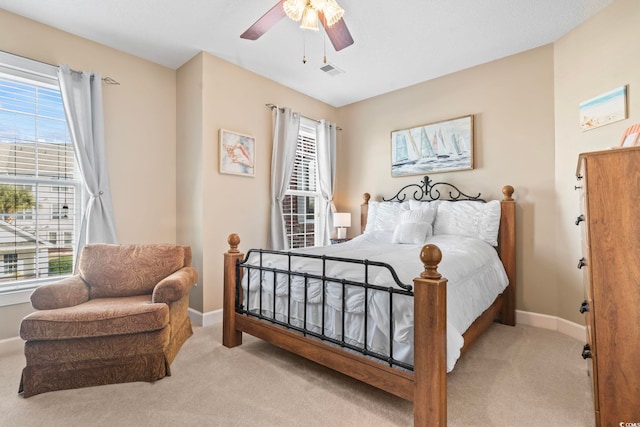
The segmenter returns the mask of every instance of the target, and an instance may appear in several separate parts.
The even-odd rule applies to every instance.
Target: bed
[[[496,318],[506,325],[515,325],[515,205],[512,186],[504,186],[502,201],[484,201],[479,195],[469,196],[453,185],[425,177],[420,183],[407,185],[390,198],[375,203],[366,193],[361,208],[362,234],[348,242],[325,247],[289,251],[249,250],[246,255],[238,251],[239,237],[234,233],[227,238],[231,249],[224,255],[223,345],[230,347],[240,346],[244,332],[405,399],[414,402],[414,426],[446,425],[446,373],[453,369],[457,360]]]

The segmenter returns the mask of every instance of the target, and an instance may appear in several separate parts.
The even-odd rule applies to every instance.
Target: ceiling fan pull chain
[[[306,39],[305,32],[304,30],[302,31],[303,35],[303,58],[302,60],[303,64],[306,64],[307,61],[306,56]]]
[[[326,34],[326,30],[325,28],[325,33],[323,36],[323,55],[324,53],[323,61],[325,65],[327,63],[326,48],[326,40],[327,36]]]

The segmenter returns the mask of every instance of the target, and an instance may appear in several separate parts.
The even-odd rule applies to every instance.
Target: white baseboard
[[[516,310],[516,323],[556,331],[581,341],[585,340],[586,334],[586,327],[564,319],[554,316],[519,310]],[[189,307],[189,316],[194,324],[201,326],[210,326],[222,322],[222,309],[215,310],[204,314]]]
[[[24,343],[25,341],[18,337],[9,338],[0,340],[0,357],[10,355],[23,353]]]
[[[214,325],[222,322],[222,316],[224,310],[220,309],[205,313],[203,313],[189,307],[188,314],[192,322],[197,325],[205,327]]]
[[[586,327],[555,316],[516,310],[516,323],[555,331],[571,337],[580,341],[585,341]],[[222,322],[222,309],[220,309],[205,313],[189,308],[188,314],[192,322],[197,325],[205,327],[214,325]],[[24,341],[18,337],[0,340],[0,356],[23,352]]]
[[[516,310],[516,324],[521,324],[555,331],[571,337],[580,341],[584,341],[586,337],[586,327],[564,319],[554,316],[518,310]]]

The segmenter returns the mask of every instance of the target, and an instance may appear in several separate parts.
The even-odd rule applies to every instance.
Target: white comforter
[[[452,371],[464,342],[462,335],[478,316],[487,309],[508,284],[507,276],[494,248],[480,239],[448,235],[439,235],[428,238],[428,243],[436,244],[444,254],[437,270],[448,280],[447,289],[447,370]],[[413,280],[424,268],[419,258],[422,245],[391,244],[392,232],[368,232],[348,242],[337,245],[296,250],[292,252],[360,259],[384,262],[393,266],[401,282],[413,285]],[[305,293],[304,277],[292,277],[291,300],[287,298],[289,290],[289,277],[284,274],[262,273],[260,281],[258,271],[253,269],[250,275],[245,275],[243,283],[245,299],[249,296],[248,306],[252,311],[262,306],[263,314],[272,316],[275,307],[276,319],[285,320],[289,317],[294,325],[303,326]],[[393,295],[393,358],[413,364],[413,297]],[[367,349],[389,355],[389,296],[388,292],[368,291],[368,310]],[[365,291],[361,288],[347,286],[345,305],[345,341],[362,347],[364,340]],[[325,293],[325,334],[339,340],[342,335],[342,284],[328,281]],[[306,287],[307,299],[306,327],[317,332],[322,332],[322,281],[308,278]],[[363,265],[339,263],[327,261],[325,276],[363,281],[364,277]],[[322,275],[321,259],[296,258],[292,261],[291,270]],[[369,284],[396,287],[387,269],[369,266]],[[287,258],[263,254],[262,266],[287,269]],[[253,254],[247,262],[259,265],[259,254]],[[262,299],[259,291],[262,286]]]

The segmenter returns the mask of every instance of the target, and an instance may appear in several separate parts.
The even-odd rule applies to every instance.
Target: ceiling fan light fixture
[[[327,0],[310,0],[310,3],[312,7],[319,11],[324,11],[325,8],[327,3]]]
[[[336,0],[325,0],[325,6],[323,11],[328,27],[332,26],[336,23],[342,18],[344,14],[344,10],[337,4]]]
[[[286,16],[298,23],[303,20],[301,28],[319,31],[318,19],[322,24],[326,36],[323,40],[329,39],[337,52],[355,43],[343,18],[344,10],[337,4],[337,0],[278,0],[276,4],[239,36],[246,40],[256,40]],[[313,5],[320,6],[324,1],[324,10],[316,9]]]
[[[317,31],[319,30],[318,23],[318,11],[309,4],[305,7],[302,16],[300,28],[303,29]]]
[[[284,10],[286,15],[291,19],[297,22],[302,19],[303,13],[307,4],[307,0],[286,0],[283,5]]]

